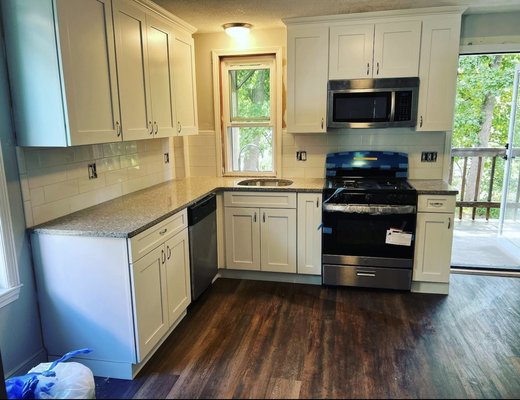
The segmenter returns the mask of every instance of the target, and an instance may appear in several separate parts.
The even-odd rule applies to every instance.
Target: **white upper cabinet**
[[[374,33],[374,24],[362,24],[360,25],[334,26],[330,27],[330,46],[329,79],[360,78],[367,78],[372,76]]]
[[[330,44],[329,79],[348,79],[371,78],[403,77],[418,76],[421,35],[421,21],[416,19],[411,21],[396,21],[372,24],[354,24],[331,26],[330,31]]]
[[[111,4],[110,0],[59,0],[54,2],[50,0],[7,0],[1,2],[13,108],[18,146],[67,146],[117,141],[121,140],[119,106]]]
[[[189,133],[196,133],[196,100],[194,80],[193,43],[191,35],[195,29],[147,1],[121,0],[2,0],[1,5],[17,141],[18,146],[70,146],[172,136],[182,134],[176,114],[175,96],[179,96],[178,104],[191,103],[191,121],[180,105],[180,115],[185,118]],[[182,47],[175,56],[177,36],[191,43],[189,55]],[[178,67],[179,77],[174,76],[174,63],[179,66],[184,62],[187,67]],[[174,88],[174,80],[179,82],[180,91]]]
[[[198,129],[197,102],[196,96],[195,73],[194,50],[194,43],[191,37],[176,35],[173,46],[173,58],[174,86],[176,102],[176,117],[177,115],[176,128],[180,136],[198,134]]]
[[[287,132],[292,133],[326,133],[327,90],[328,74],[328,26],[312,26],[288,26],[288,35],[287,90]]]
[[[421,63],[419,76],[420,80],[417,131],[448,131],[452,129],[453,123],[456,88],[461,19],[461,14],[446,15],[430,16],[424,19],[421,52]]]
[[[160,19],[147,15],[147,22],[148,65],[151,106],[151,118],[148,122],[151,127],[151,131],[155,137],[162,137],[175,136],[177,133],[176,125],[174,92],[173,81],[174,77],[172,65],[173,61],[173,47],[175,36],[169,25]]]
[[[146,13],[129,0],[114,0],[114,22],[120,98],[123,138],[127,140],[147,139],[152,131],[151,120],[151,102],[149,85],[146,19]]]

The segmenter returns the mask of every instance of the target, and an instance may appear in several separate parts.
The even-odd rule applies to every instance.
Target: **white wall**
[[[10,210],[13,221],[16,251],[22,287],[18,299],[4,307],[0,308],[0,347],[4,368],[4,374],[9,375],[16,372],[20,369],[25,373],[28,367],[36,365],[44,360],[45,354],[42,342],[39,314],[37,306],[29,243],[26,233],[22,198],[17,166],[13,131],[10,118],[10,107],[5,60],[3,49],[2,37],[0,37],[0,138],[3,150],[3,156],[8,188]]]
[[[384,150],[405,152],[409,154],[410,164],[410,177],[418,179],[442,179],[446,136],[446,132],[430,132],[422,133],[406,128],[394,129],[332,130],[325,134],[296,135],[283,133],[282,140],[282,176],[287,177],[302,177],[317,178],[324,177],[325,155],[330,152],[349,150]],[[196,137],[188,137],[190,175],[195,176],[214,176],[217,174],[215,128],[213,105],[213,85],[211,59],[211,50],[235,50],[244,48],[224,33],[195,34],[195,50],[199,122],[200,134]],[[251,48],[282,47],[283,64],[283,82],[282,105],[284,117],[282,125],[285,129],[286,105],[286,69],[287,61],[286,50],[287,36],[285,27],[268,30],[251,30],[248,46]],[[420,151],[438,151],[438,159],[436,163],[420,163]],[[307,161],[296,161],[296,153],[300,150],[307,151]]]

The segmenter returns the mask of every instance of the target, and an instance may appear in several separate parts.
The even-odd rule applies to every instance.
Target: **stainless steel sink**
[[[266,178],[253,178],[251,179],[246,179],[238,182],[237,184],[241,186],[290,186],[294,181],[286,179]]]

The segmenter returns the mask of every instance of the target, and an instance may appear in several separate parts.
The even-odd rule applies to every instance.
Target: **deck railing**
[[[478,208],[485,209],[485,219],[489,220],[492,209],[500,209],[500,201],[502,193],[502,185],[503,171],[505,163],[506,148],[498,148],[482,147],[480,148],[452,148],[449,181],[450,184],[458,188],[459,192],[456,203],[459,219],[462,219],[464,214],[464,208],[471,208],[471,219],[475,220]],[[515,195],[515,202],[511,205],[518,211],[520,196],[520,174],[517,178],[518,183]],[[474,180],[468,177],[471,164],[477,162],[477,172],[474,176]],[[470,199],[467,198],[468,189],[474,185],[474,189]],[[514,157],[520,155],[520,148],[515,148],[513,153]],[[500,179],[496,180],[498,172]]]

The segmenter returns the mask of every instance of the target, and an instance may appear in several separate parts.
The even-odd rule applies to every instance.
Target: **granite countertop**
[[[450,185],[446,182],[442,180],[408,180],[411,185],[416,189],[419,195],[423,194],[438,195],[455,195],[458,193],[458,189]]]
[[[132,237],[201,199],[206,195],[218,190],[275,191],[298,192],[321,192],[324,184],[324,179],[314,179],[292,178],[293,184],[283,187],[261,186],[238,186],[237,183],[245,178],[193,177],[195,178],[175,179],[135,192],[120,197],[33,227],[32,231],[36,233],[84,236],[125,238]]]
[[[258,191],[312,192],[321,193],[324,183],[324,179],[292,178],[293,183],[289,186],[240,186],[236,184],[245,178],[193,177],[195,178],[174,179],[100,204],[33,227],[31,231],[42,234],[54,234],[83,236],[124,238],[132,237],[201,199],[209,193],[220,190]],[[456,195],[458,191],[442,180],[408,180],[419,194],[450,195]]]

